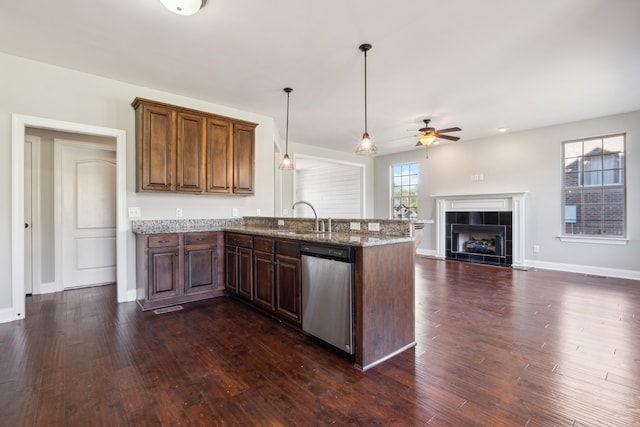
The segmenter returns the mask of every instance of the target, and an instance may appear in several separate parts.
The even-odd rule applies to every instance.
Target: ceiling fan
[[[453,141],[457,141],[461,138],[459,137],[448,135],[443,135],[446,133],[458,131],[462,131],[459,127],[455,127],[444,129],[437,130],[434,128],[429,126],[430,119],[423,120],[425,127],[419,129],[420,135],[418,135],[418,141],[416,146],[424,145],[423,146],[427,147],[431,144],[437,139],[444,139]]]

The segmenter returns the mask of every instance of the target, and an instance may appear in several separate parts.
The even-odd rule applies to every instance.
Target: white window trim
[[[579,243],[598,244],[609,245],[624,245],[628,244],[629,239],[621,237],[620,238],[608,237],[581,236],[566,235],[560,235],[556,237],[562,242]]]

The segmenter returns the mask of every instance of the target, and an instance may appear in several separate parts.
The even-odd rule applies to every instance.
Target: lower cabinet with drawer
[[[219,296],[224,293],[224,232],[195,232],[191,233],[151,234],[137,234],[137,280],[138,302],[144,310],[152,309]]]
[[[275,239],[271,237],[226,232],[226,286],[228,291],[249,301],[255,306],[292,324],[299,327],[301,323],[301,275],[300,242],[286,239]]]

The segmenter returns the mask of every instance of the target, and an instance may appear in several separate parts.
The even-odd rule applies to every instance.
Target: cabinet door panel
[[[215,289],[217,286],[216,274],[218,261],[216,255],[217,246],[213,246],[208,248],[196,249],[192,249],[188,248],[185,250],[184,259],[185,281],[184,285],[185,293],[190,293],[203,292]]]
[[[280,255],[276,255],[276,276],[275,280],[276,286],[276,313],[282,317],[299,324],[301,323],[301,263],[300,259]]]
[[[234,193],[239,194],[254,194],[254,155],[255,151],[254,128],[238,124],[234,125],[233,151],[234,183]]]
[[[274,286],[274,255],[270,253],[254,251],[254,303],[261,306],[266,309],[271,311],[275,311]]]
[[[161,248],[148,250],[148,300],[172,297],[181,294],[179,274],[179,248]]]
[[[176,191],[199,193],[203,192],[204,188],[204,169],[205,119],[201,116],[181,112],[177,114],[177,176]]]
[[[140,142],[138,149],[138,190],[171,191],[175,188],[175,138],[174,115],[171,109],[155,106],[143,106],[140,111],[141,117],[138,131]]]
[[[211,193],[230,193],[232,189],[232,157],[230,127],[229,122],[216,119],[209,119],[207,122],[207,131],[206,154],[207,163],[206,180],[206,192]]]
[[[238,292],[238,248],[235,246],[227,245],[225,248],[225,285],[228,290],[236,295]]]
[[[253,300],[253,278],[252,269],[253,253],[252,249],[240,247],[238,250],[238,294],[250,300]]]

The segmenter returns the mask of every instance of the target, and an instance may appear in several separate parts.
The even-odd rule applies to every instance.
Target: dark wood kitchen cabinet
[[[254,247],[253,260],[254,264],[253,268],[254,274],[254,304],[266,310],[271,312],[275,311],[275,292],[274,287],[275,279],[274,275],[275,257],[274,251],[275,247],[273,238],[254,236]]]
[[[286,239],[276,239],[264,236],[252,236],[239,233],[227,232],[226,237],[226,286],[228,291],[250,301],[254,305],[298,327],[301,325],[301,271],[300,242]],[[252,263],[244,261],[251,253]]]
[[[222,295],[224,290],[223,283],[223,232],[204,232],[200,233],[180,233],[147,235],[137,234],[137,270],[138,302],[144,310],[151,309],[199,300]]]
[[[144,99],[136,98],[132,104],[136,112],[136,192],[183,192],[195,194],[222,194],[248,196],[254,194],[255,174],[255,129],[257,124],[204,112]]]
[[[253,270],[252,266],[253,258],[253,236],[236,233],[226,233],[225,242],[225,261],[226,289],[231,292],[251,301],[253,298]]]
[[[233,193],[241,195],[250,195],[254,194],[254,188],[255,180],[254,176],[255,166],[255,133],[254,128],[245,124],[235,124],[233,132]]]
[[[203,193],[205,186],[204,166],[205,130],[206,119],[200,115],[180,111],[176,113],[177,134],[176,153],[176,191],[191,193]]]
[[[275,270],[275,313],[280,317],[299,326],[302,322],[301,301],[301,265],[300,242],[280,239],[276,239]]]

